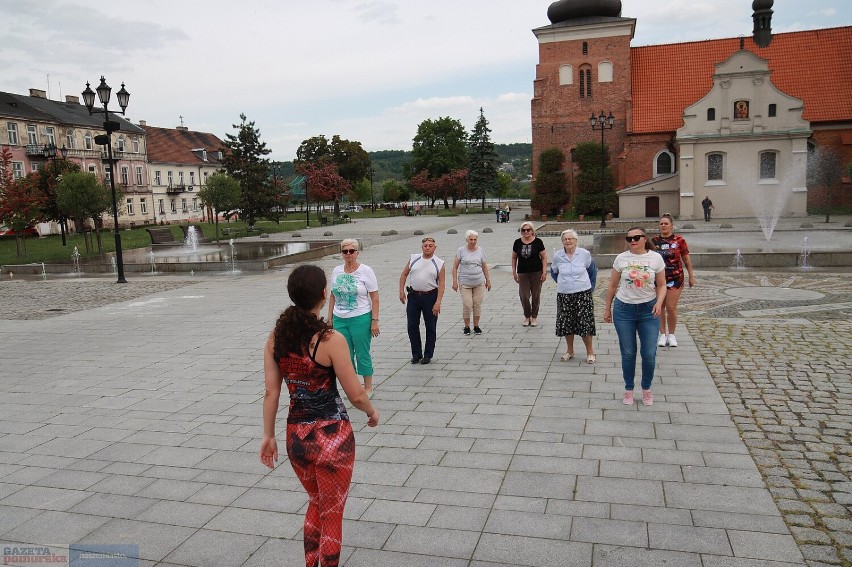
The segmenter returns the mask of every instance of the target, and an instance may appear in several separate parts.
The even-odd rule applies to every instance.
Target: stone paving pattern
[[[410,366],[403,308],[396,298],[398,276],[408,253],[418,251],[420,237],[380,238],[390,219],[356,224],[337,236],[360,236],[368,246],[360,259],[377,270],[382,297],[382,334],[374,343],[378,405],[384,422],[373,430],[353,411],[359,455],[344,527],[344,565],[487,566],[509,565],[785,567],[850,564],[850,330],[849,303],[852,276],[842,273],[698,272],[699,286],[683,293],[680,347],[659,352],[654,407],[621,405],[620,361],[613,327],[598,321],[597,364],[558,361],[565,342],[553,336],[554,285],[547,283],[539,328],[521,328],[516,288],[505,265],[516,227],[473,218],[424,219],[409,224],[437,236],[440,256],[451,259],[467,228],[494,227],[479,238],[493,265],[493,290],[485,299],[482,337],[462,338],[459,297],[447,291],[434,364]],[[230,278],[131,278],[125,287],[106,280],[0,282],[0,542],[61,546],[75,542],[140,544],[140,565],[302,565],[301,526],[306,499],[285,458],[272,473],[257,463],[262,390],[261,347],[278,311],[286,304],[287,271]],[[806,301],[744,300],[725,291],[749,286],[818,291],[824,296]],[[328,271],[341,260],[330,257],[317,262]],[[74,313],[47,310],[86,305]],[[549,251],[559,239],[547,238]]]

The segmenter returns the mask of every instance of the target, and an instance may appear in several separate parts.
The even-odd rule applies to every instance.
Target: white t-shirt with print
[[[651,250],[643,254],[635,254],[629,250],[618,255],[613,263],[613,268],[621,274],[619,286],[615,296],[624,303],[633,304],[645,303],[656,298],[655,279],[656,274],[665,270],[665,262],[660,254]]]
[[[330,291],[334,294],[335,302],[332,315],[343,318],[349,318],[359,316],[371,311],[372,305],[369,293],[378,290],[377,278],[373,270],[368,266],[361,264],[353,273],[345,273],[343,264],[334,268],[330,282]]]

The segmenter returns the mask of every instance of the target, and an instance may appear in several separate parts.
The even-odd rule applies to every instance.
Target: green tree
[[[16,252],[17,257],[26,256],[26,244],[21,235],[22,230],[42,218],[44,205],[46,200],[45,194],[39,188],[34,175],[28,179],[14,179],[12,171],[12,154],[8,147],[4,147],[0,153],[0,220],[15,230]]]
[[[240,205],[241,215],[249,226],[253,226],[258,218],[266,216],[276,203],[275,193],[269,178],[269,161],[263,157],[271,152],[260,139],[260,132],[253,121],[247,122],[246,114],[240,114],[241,123],[232,125],[237,129],[237,135],[226,134],[223,165],[228,174],[239,182],[241,193]]]
[[[587,214],[600,213],[602,205],[601,200],[602,189],[604,196],[604,209],[611,212],[616,208],[617,196],[614,190],[614,180],[609,163],[609,153],[607,145],[603,145],[603,157],[604,161],[603,182],[601,180],[601,170],[602,148],[601,144],[592,142],[584,142],[577,145],[574,154],[574,158],[580,169],[576,179],[578,193],[575,204],[575,209],[578,214]]]
[[[103,214],[109,212],[112,207],[111,189],[99,180],[95,174],[86,172],[72,172],[63,175],[56,188],[56,197],[59,210],[63,211],[74,221],[78,231],[83,231],[86,219],[91,218],[98,229],[102,226],[102,222],[94,222],[100,220]],[[95,235],[97,240],[98,252],[102,253],[102,244],[100,230],[95,230]],[[116,203],[122,203],[125,195],[116,187]],[[87,252],[92,247],[88,239],[85,239]]]
[[[531,201],[531,207],[544,215],[556,214],[560,208],[564,207],[570,201],[570,196],[567,190],[567,184],[564,171],[565,157],[562,151],[557,148],[550,148],[541,152],[539,160],[539,168],[538,175],[535,181],[535,193]]]
[[[402,183],[394,179],[387,179],[381,183],[382,197],[383,202],[399,202],[403,187]]]
[[[413,140],[412,159],[407,176],[411,179],[425,171],[428,180],[436,180],[442,177],[467,168],[468,157],[467,152],[467,135],[462,124],[458,120],[447,117],[441,117],[436,120],[427,119],[420,124]],[[448,197],[452,197],[454,207],[456,199],[462,195],[464,190],[458,191],[458,184],[450,183],[448,177],[445,186],[453,186],[458,193],[445,193],[443,199],[445,208],[449,209]],[[434,206],[435,198],[433,194],[430,206]]]
[[[206,185],[199,191],[198,195],[205,207],[210,207],[213,211],[213,217],[215,225],[215,239],[219,241],[219,214],[223,213],[227,215],[239,207],[242,199],[242,193],[239,181],[234,178],[222,173],[214,173],[207,178]]]
[[[497,171],[497,189],[496,193],[499,198],[504,199],[508,196],[513,184],[512,178],[509,174],[502,172]]]
[[[498,190],[498,184],[497,169],[499,158],[490,139],[490,130],[482,108],[480,108],[480,115],[469,138],[468,145],[468,165],[469,169],[468,186],[468,197],[481,199],[481,207],[485,209],[485,199],[488,194],[495,195]]]
[[[321,165],[325,163],[332,163],[336,165],[337,172],[349,185],[349,191],[354,190],[357,184],[367,178],[371,165],[371,160],[369,155],[362,147],[360,142],[343,139],[338,135],[334,135],[330,144],[323,134],[304,140],[297,150],[297,156],[298,164],[309,164]],[[334,200],[335,213],[339,215],[339,197]]]

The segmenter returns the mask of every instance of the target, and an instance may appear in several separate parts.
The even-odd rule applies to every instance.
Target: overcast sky
[[[152,0],[102,3],[71,0],[0,0],[4,20],[0,30],[0,91],[28,94],[30,88],[46,89],[53,100],[80,94],[89,80],[94,90],[103,74],[115,93],[123,81],[131,95],[127,118],[160,127],[184,125],[194,130],[211,132],[224,139],[243,112],[255,122],[274,159],[292,159],[303,139],[322,134],[360,141],[366,150],[409,149],[418,124],[426,119],[447,116],[460,120],[470,132],[482,106],[496,143],[530,142],[530,101],[539,48],[531,29],[548,25],[548,0]],[[751,35],[751,0],[623,0],[622,16],[638,18],[633,46]],[[772,30],[777,32],[851,25],[849,0],[775,0]]]

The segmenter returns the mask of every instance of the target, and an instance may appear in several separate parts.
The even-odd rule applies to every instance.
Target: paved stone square
[[[509,258],[518,223],[495,224],[490,216],[379,219],[302,232],[307,237],[359,237],[366,246],[360,261],[373,267],[381,285],[381,336],[373,342],[377,404],[383,424],[370,430],[361,412],[351,412],[359,451],[344,527],[344,566],[625,566],[648,565],[764,567],[851,565],[850,367],[852,276],[847,272],[697,272],[698,286],[683,293],[678,347],[659,352],[654,406],[624,407],[616,332],[598,316],[597,364],[558,361],[565,342],[554,336],[555,285],[546,283],[539,327],[524,328]],[[261,349],[277,315],[287,305],[285,268],[276,272],[209,277],[130,277],[125,287],[106,279],[0,281],[0,540],[4,545],[137,544],[141,566],[228,566],[303,565],[301,528],[306,498],[285,457],[272,472],[257,461],[263,388]],[[409,254],[419,250],[418,229],[436,237],[439,256],[451,261],[468,228],[478,229],[492,269],[493,288],[484,301],[481,337],[461,335],[461,301],[447,286],[433,365],[410,365],[404,309],[397,299],[398,276]],[[596,294],[598,314],[607,278],[602,271]],[[316,262],[329,272],[340,257],[328,257]],[[559,245],[558,238],[546,237],[549,252]],[[739,292],[745,288],[762,288],[770,293]]]

